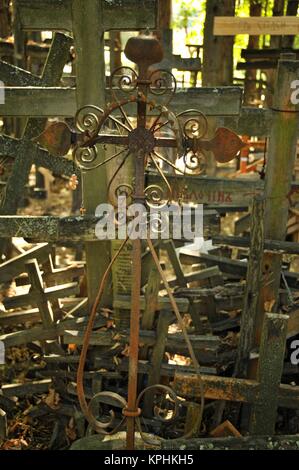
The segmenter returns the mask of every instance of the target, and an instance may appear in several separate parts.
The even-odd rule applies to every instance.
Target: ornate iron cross
[[[152,69],[153,64],[161,62],[163,55],[162,47],[157,39],[149,35],[142,35],[128,39],[125,51],[126,57],[137,65],[138,73],[131,67],[120,67],[111,74],[110,87],[114,102],[104,110],[94,106],[87,106],[79,110],[76,116],[76,126],[79,132],[67,137],[67,129],[59,124],[56,128],[56,135],[60,134],[64,153],[71,141],[76,142],[74,153],[75,159],[84,172],[107,164],[118,157],[123,159],[110,181],[108,187],[108,196],[110,200],[112,183],[129,157],[133,157],[135,169],[134,184],[121,184],[116,187],[114,196],[124,194],[134,202],[157,206],[173,201],[172,190],[162,166],[167,164],[176,173],[202,172],[205,165],[205,151],[212,151],[217,161],[223,163],[232,160],[243,146],[241,139],[229,129],[219,128],[211,140],[205,139],[208,129],[208,119],[198,110],[191,109],[176,115],[167,108],[176,90],[176,79],[169,71]],[[117,254],[112,260],[101,283],[98,295],[90,316],[82,350],[78,372],[78,395],[83,412],[92,426],[99,432],[105,432],[112,423],[113,411],[109,423],[97,420],[92,413],[92,402],[109,398],[118,402],[123,409],[123,421],[127,419],[127,449],[134,449],[135,423],[141,429],[139,418],[141,412],[139,407],[141,400],[148,388],[137,397],[138,356],[139,339],[141,275],[141,239],[132,240],[132,282],[130,328],[130,343],[128,401],[113,392],[99,392],[88,405],[84,396],[83,374],[89,339],[97,309],[109,272],[116,258],[127,241],[125,240]],[[149,237],[148,245],[166,288],[173,308],[183,332],[194,365],[199,376],[199,366],[174,299],[159,265],[159,261]],[[164,187],[157,185],[145,186],[145,171],[150,166],[157,171],[164,183]],[[99,145],[112,144],[122,148],[104,160],[103,153],[97,150]],[[155,389],[177,403],[175,393],[168,387],[157,385],[149,389]],[[160,149],[175,149],[177,158],[173,160],[162,154]],[[136,119],[129,118],[128,109],[135,105],[137,109]],[[175,165],[179,159],[183,160],[183,170]],[[166,128],[172,137],[160,135]],[[44,139],[44,144],[51,132],[47,130]],[[160,98],[163,102],[157,103]],[[68,145],[63,145],[66,140]]]

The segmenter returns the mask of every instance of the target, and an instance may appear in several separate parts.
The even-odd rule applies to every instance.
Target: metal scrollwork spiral
[[[203,173],[206,169],[207,163],[206,158],[204,154],[199,152],[194,153],[191,149],[190,151],[187,151],[183,157],[184,163],[186,167],[186,169],[190,171],[191,172],[197,172],[197,174]]]
[[[150,84],[149,89],[150,93],[156,96],[160,96],[168,94],[170,95],[167,101],[166,106],[170,102],[176,91],[177,87],[177,83],[175,78],[173,74],[168,71],[163,69],[159,69],[152,72],[149,78]]]
[[[115,90],[121,91],[125,93],[133,93],[137,87],[138,83],[138,76],[136,72],[132,68],[128,67],[120,67],[115,69],[112,74],[110,78],[110,87],[114,95]]]
[[[163,403],[165,405],[162,409],[162,402],[158,403],[154,401],[153,408],[154,416],[161,421],[167,423],[171,422],[178,416],[179,404],[178,398],[175,392],[169,387],[161,384],[157,384],[148,387],[143,390],[139,395],[137,399],[136,406],[137,408],[141,408],[140,404],[146,393],[150,392],[154,392],[154,396],[160,395],[164,399]],[[166,406],[171,404],[172,406]]]
[[[109,411],[109,418],[107,414],[103,415],[96,418],[94,415],[94,411],[95,405],[100,404],[105,404],[109,403],[110,406],[115,406],[119,407],[123,409],[127,407],[127,403],[125,399],[117,393],[113,392],[99,392],[93,396],[88,405],[89,415],[89,423],[92,428],[98,433],[103,434],[115,434],[122,426],[125,420],[124,417],[113,429],[115,418],[115,413],[112,408]],[[107,431],[108,428],[113,428],[110,432]],[[102,412],[102,407],[100,407],[99,411]]]
[[[198,139],[202,139],[206,134],[208,130],[208,121],[206,117],[203,113],[195,109],[191,109],[177,115],[177,117],[181,123],[183,133],[185,137],[191,139],[195,138]],[[188,115],[192,115],[192,117],[188,118]]]
[[[144,194],[146,201],[146,202],[149,207],[155,208],[159,208],[163,207],[169,202],[167,197],[166,199],[165,196],[165,192],[162,187],[161,187],[157,185],[150,185],[145,189]]]
[[[89,138],[96,137],[99,131],[101,124],[101,120],[104,113],[102,109],[92,105],[88,105],[78,110],[75,117],[75,123],[78,130],[82,133],[86,134]]]
[[[74,155],[75,159],[79,166],[82,170],[89,170],[94,168],[98,165],[96,164],[97,160],[98,154],[97,150],[95,146],[89,147],[83,147],[77,146],[74,151]]]

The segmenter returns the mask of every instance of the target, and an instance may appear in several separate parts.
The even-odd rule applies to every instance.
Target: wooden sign
[[[272,35],[295,35],[299,34],[299,18],[291,16],[282,16],[278,17],[253,17],[249,18],[233,17],[216,17],[214,21],[214,36],[234,36],[240,34],[246,34],[254,36],[264,35],[268,34]]]

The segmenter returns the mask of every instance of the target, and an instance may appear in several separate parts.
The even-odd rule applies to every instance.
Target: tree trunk
[[[297,16],[297,14],[299,2],[298,0],[289,0],[287,6],[287,10],[286,15],[289,16]],[[283,47],[288,48],[293,48],[294,44],[294,41],[295,37],[291,35],[292,36],[284,36],[282,40],[282,43]]]
[[[235,0],[207,0],[206,17],[204,31],[203,65],[203,71],[202,76],[203,86],[222,86],[231,85],[233,81],[233,54],[234,36],[230,37],[214,36],[213,32],[214,24],[214,18],[217,16],[234,16],[235,10]]]
[[[170,29],[171,27],[172,7],[172,0],[160,0],[159,3],[158,11],[159,25],[159,29]]]
[[[274,89],[276,78],[276,70],[267,70],[266,73],[267,78],[268,86],[266,97],[266,103],[268,107],[272,106],[273,97]],[[275,0],[272,12],[273,17],[276,16],[283,16],[284,12],[285,0]],[[282,36],[271,36],[270,44],[270,48],[281,48],[282,44]]]
[[[253,104],[257,96],[256,77],[256,70],[247,70],[245,77],[245,92],[244,90],[245,98],[245,104],[250,105],[248,104]],[[261,1],[257,0],[250,0],[250,17],[260,17],[262,13],[262,5]],[[259,36],[249,36],[248,46],[247,48],[248,50],[253,49],[259,49]]]
[[[8,0],[0,0],[0,36],[1,38],[5,38],[11,35],[12,34],[11,17],[9,6],[10,1]]]

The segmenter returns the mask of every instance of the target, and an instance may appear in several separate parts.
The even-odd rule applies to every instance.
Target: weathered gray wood
[[[46,121],[37,121],[31,118],[27,122],[23,134],[24,140],[21,145],[20,151],[16,156],[12,172],[8,179],[4,199],[1,205],[0,213],[5,214],[12,214],[16,213],[19,201],[23,195],[25,185],[27,184],[29,175],[37,150],[33,151],[28,148],[31,145],[27,142],[36,134],[40,133]],[[60,79],[69,54],[70,38],[60,34],[55,34],[42,75],[44,82],[50,85],[56,85]],[[15,102],[13,107],[18,108]],[[9,95],[5,97],[9,101]]]
[[[167,176],[172,188],[174,199],[177,200],[180,196],[184,202],[191,202],[200,204],[227,205],[235,204],[244,205],[250,205],[254,195],[258,194],[263,191],[264,185],[263,181],[259,180],[235,179],[216,178],[201,176],[190,176],[184,177],[179,175],[175,176]],[[157,175],[149,174],[148,178],[149,184],[157,184],[158,180],[161,185],[161,180]]]
[[[76,174],[79,179],[80,177],[80,171],[73,161],[66,158],[53,156],[46,150],[37,145],[32,142],[28,141],[26,149],[33,155],[33,163],[40,167],[46,168],[48,169],[57,175],[62,175],[69,176]],[[8,156],[14,159],[18,154],[23,154],[24,150],[23,141],[4,135],[0,135],[0,156]]]
[[[114,299],[113,306],[115,308],[121,308],[125,310],[130,310],[130,305],[131,301],[129,296],[119,296]],[[156,307],[156,311],[165,310],[171,310],[171,304],[168,297],[164,297],[158,296]],[[181,313],[188,313],[189,303],[187,299],[177,298],[176,301],[179,309]],[[140,302],[140,308],[142,312],[146,306],[145,303],[145,297],[141,295]]]
[[[43,281],[41,273],[36,259],[31,260],[26,262],[26,269],[28,273],[31,286],[30,289],[29,294],[34,293],[36,300],[36,304],[39,310],[42,322],[44,327],[48,328],[52,326],[54,317],[53,313],[52,308],[48,300],[44,291]]]
[[[299,61],[296,61],[296,56],[292,54],[288,55],[281,55],[278,68],[276,92],[274,97],[273,108],[276,110],[272,124],[268,152],[269,155],[267,167],[265,187],[266,202],[265,215],[265,237],[269,239],[284,240],[286,235],[286,226],[288,218],[288,210],[289,206],[288,195],[291,189],[291,185],[296,154],[297,138],[297,131],[299,123],[299,118],[296,105],[291,102],[291,98],[292,90],[291,85],[294,80],[296,80],[299,68]],[[284,174],[284,178],[280,177]]]
[[[235,366],[234,375],[240,377],[246,377],[247,373],[247,368],[250,352],[254,345],[256,322],[256,316],[258,312],[260,286],[262,279],[262,269],[264,245],[264,217],[265,199],[261,196],[257,196],[254,200],[251,216],[251,241],[246,280],[246,287],[244,299],[244,304],[242,312],[241,325],[237,359]]]
[[[260,384],[258,399],[254,404],[252,408],[252,417],[250,427],[250,433],[254,435],[273,435],[275,431],[275,427],[277,414],[277,409],[279,402],[279,387],[281,380],[286,344],[287,326],[289,318],[287,315],[273,314],[268,313],[265,317],[260,346],[257,379]]]
[[[14,278],[22,273],[26,272],[25,263],[31,259],[36,258],[40,264],[41,263],[45,262],[48,258],[51,252],[51,247],[46,243],[34,247],[12,259],[0,264],[0,283],[10,282]]]
[[[22,28],[25,30],[42,30],[65,30],[72,31],[73,26],[72,21],[71,0],[29,0],[17,0],[16,4],[18,9]],[[143,0],[141,5],[139,0],[121,0],[121,4],[118,0],[93,0],[94,2],[98,1],[98,4],[102,3],[103,13],[103,22],[104,30],[116,29],[119,30],[127,30],[131,31],[146,28],[155,29],[156,25],[156,8],[157,4],[156,0]]]
[[[103,2],[98,3],[92,0],[73,0],[71,6],[74,40],[76,51],[76,110],[89,104],[104,107],[105,99],[105,66],[104,49]],[[110,259],[110,242],[99,242],[91,244],[87,243],[85,247],[86,254],[87,284],[89,304],[93,304],[99,287],[99,283],[103,276]],[[98,168],[90,172],[82,172],[82,206],[88,215],[93,215],[98,205],[107,201],[107,181],[106,168]],[[106,288],[102,300],[103,304],[109,305],[111,301],[111,296]],[[98,150],[104,155],[103,149],[98,145]]]
[[[35,341],[41,341],[52,340],[56,339],[64,334],[67,329],[76,328],[84,328],[86,325],[86,318],[80,318],[76,319],[64,320],[58,323],[52,324],[48,329],[43,326],[35,326],[25,330],[19,331],[14,332],[2,335],[0,340],[3,341],[6,347],[16,346],[26,344]],[[113,344],[111,337],[111,334],[103,334],[103,341],[111,345]],[[95,321],[95,327],[102,328],[105,324],[104,319],[100,319]]]
[[[7,425],[7,417],[6,412],[2,409],[0,407],[0,441],[6,439],[7,437],[8,430]]]
[[[93,215],[61,217],[53,216],[25,216],[0,216],[0,237],[17,236],[22,236],[33,241],[40,242],[46,241],[51,242],[65,242],[69,241],[76,242],[97,241],[95,228],[97,223],[101,220]],[[207,227],[203,234],[213,236],[219,233],[219,218],[218,214],[214,212],[211,218],[214,223]],[[210,218],[204,211],[204,222],[208,222]]]
[[[282,54],[278,68],[276,86],[273,101],[273,107],[275,114],[272,125],[269,143],[265,188],[266,203],[265,208],[265,238],[272,240],[285,240],[287,232],[287,223],[289,215],[289,198],[292,183],[294,167],[297,151],[297,132],[299,121],[298,107],[292,101],[292,82],[296,80],[299,69],[299,62],[294,54]],[[262,287],[260,294],[260,304],[256,328],[256,345],[258,345],[261,335],[265,311],[277,311],[282,261],[282,256],[278,253],[269,253],[264,253],[263,266],[263,272],[267,280]],[[265,305],[271,303],[271,309]]]
[[[175,273],[176,277],[176,284],[181,287],[186,287],[187,285],[187,281],[186,281],[182,266],[180,262],[178,254],[177,254],[173,240],[170,240],[166,242],[162,245],[165,247],[173,269]]]
[[[180,71],[188,71],[199,72],[201,69],[201,58],[183,58],[179,55],[173,54],[173,30],[168,28],[162,28],[162,44],[164,55],[162,62],[157,64],[157,68],[169,70],[176,69]]]
[[[204,384],[205,396],[207,399],[218,400],[226,400],[226,401],[255,403],[259,395],[260,385],[257,381],[253,380],[232,378],[204,375],[201,376]],[[201,393],[197,375],[185,374],[176,374],[173,384],[174,390],[181,396],[190,399],[199,398]],[[279,406],[297,410],[299,406],[299,387],[281,384],[279,387],[279,395],[278,402]]]
[[[6,98],[5,103],[0,106],[0,115],[5,116],[33,116],[37,117],[56,116],[73,117],[76,112],[76,92],[74,88],[58,87],[50,87],[44,88],[39,86],[19,87],[5,87]],[[226,88],[200,88],[180,89],[174,97],[170,107],[178,113],[184,111],[189,108],[198,108],[208,116],[238,116],[240,112],[241,92],[239,87],[228,87]],[[136,115],[136,106],[132,105],[128,109],[129,114]],[[113,100],[110,93],[107,89],[106,94],[106,102]],[[14,104],[17,99],[20,106],[17,110]]]
[[[9,397],[13,397],[15,396],[20,397],[24,397],[29,396],[35,394],[39,394],[44,393],[48,391],[52,383],[52,379],[46,379],[38,381],[32,381],[27,383],[21,384],[8,384],[2,385],[1,390],[4,396]]]
[[[161,382],[161,368],[165,353],[166,343],[167,345],[168,328],[171,322],[173,315],[169,312],[161,310],[157,325],[157,336],[156,341],[153,347],[151,358],[151,368],[148,375],[148,380],[147,385],[150,386],[158,384]],[[154,400],[154,393],[149,392],[145,394],[144,401],[144,408],[145,416],[152,416]]]
[[[215,277],[217,278],[222,275],[218,266],[212,266],[212,267],[204,269],[199,271],[195,271],[187,274],[185,274],[184,278],[187,284],[195,281],[199,281],[212,278]],[[168,282],[171,287],[174,287],[178,285],[177,282],[177,278],[173,278],[175,279],[170,279]]]
[[[53,86],[48,88],[40,87],[5,87],[5,103],[0,106],[0,116],[19,116],[42,117],[60,116],[65,117],[71,117],[75,115],[76,111],[76,99],[75,101],[76,92],[74,88],[57,87]],[[15,105],[17,101],[18,106]]]
[[[164,450],[179,450],[183,451],[190,450],[208,450],[212,451],[219,450],[225,451],[226,450],[291,450],[299,450],[299,445],[298,436],[291,435],[289,436],[261,436],[253,437],[251,436],[238,438],[232,437],[218,438],[190,439],[186,440],[180,439],[174,441],[168,440],[163,440],[160,447]]]
[[[114,340],[115,332],[103,331],[93,332],[90,341],[90,345],[97,346],[111,346],[118,342],[121,344],[126,344],[129,337],[129,332],[127,331],[120,331],[118,336]],[[216,352],[220,343],[219,338],[214,336],[210,336],[188,335],[195,351],[200,351],[206,348]],[[188,353],[182,334],[169,334],[167,338],[166,347],[166,351]],[[65,344],[73,344],[82,345],[84,336],[83,331],[73,330],[66,330],[63,336],[63,340]],[[155,333],[151,331],[140,331],[140,342],[152,347],[155,343],[157,338]]]
[[[275,240],[269,240],[265,239],[264,242],[264,247],[266,250],[277,251],[281,251],[285,253],[292,254],[299,254],[299,243],[294,242],[290,242]],[[219,245],[227,245],[231,246],[249,248],[251,243],[251,237],[239,237],[241,236],[236,237],[232,236],[219,235],[212,238],[213,243]]]
[[[40,299],[40,293],[34,290],[26,294],[21,294],[17,296],[4,299],[3,303],[7,309],[22,307],[29,305],[36,304]],[[53,287],[45,288],[44,291],[47,301],[55,300],[59,298],[65,297],[78,294],[79,288],[77,283],[74,282],[61,285],[58,287]]]
[[[28,322],[32,323],[35,322],[40,322],[41,320],[39,310],[38,308],[24,311],[10,313],[0,314],[0,327],[14,326]]]
[[[4,61],[0,61],[0,78],[6,86],[11,86],[9,87],[16,86],[32,86],[30,87],[38,86],[42,86],[42,79],[38,76],[31,73],[19,67],[17,67]]]

